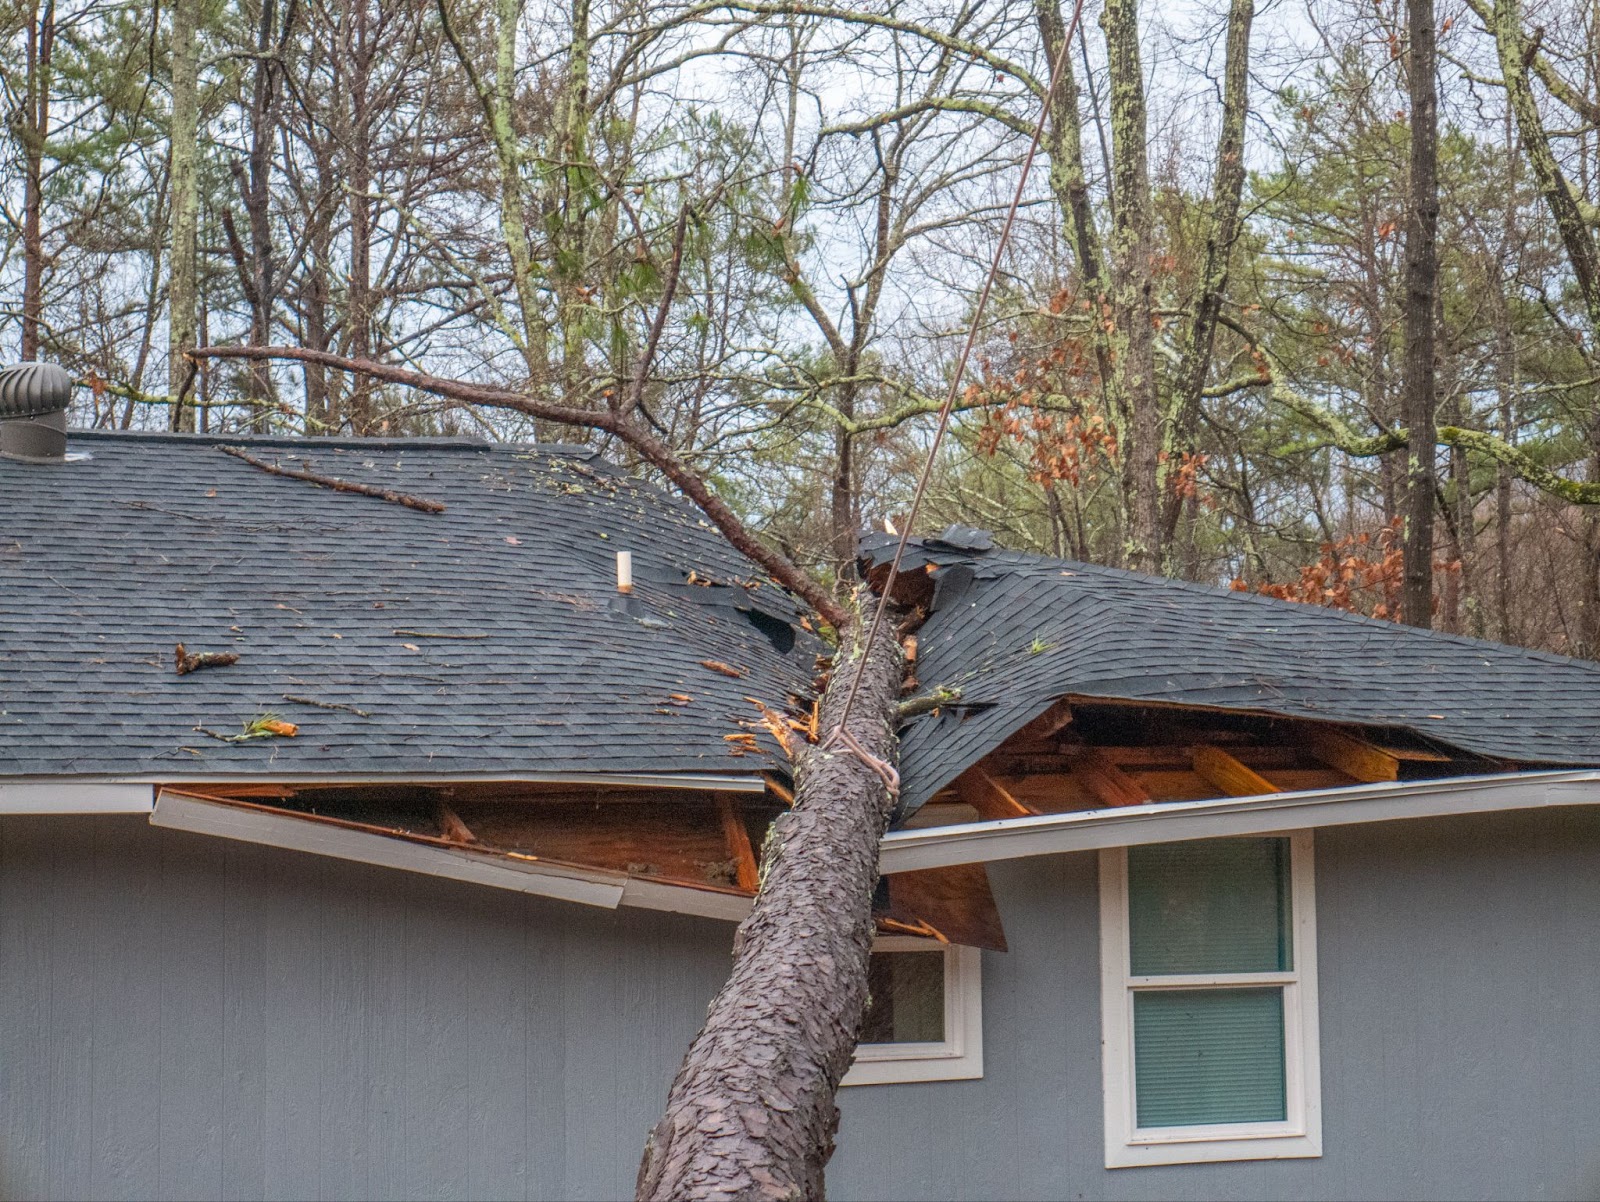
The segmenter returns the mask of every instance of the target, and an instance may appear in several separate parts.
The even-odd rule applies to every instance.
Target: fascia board
[[[533,864],[524,864],[505,857],[427,845],[289,816],[199,799],[163,791],[149,817],[152,825],[409,871],[613,909],[621,903],[627,878],[623,874],[586,873]]]
[[[56,780],[0,781],[0,815],[149,814],[154,805],[154,788],[148,783],[79,782]]]
[[[887,873],[1161,842],[1254,834],[1393,820],[1600,803],[1600,770],[1587,769],[1391,782],[1254,797],[1162,803],[1146,806],[1086,811],[892,832],[883,838],[880,868]]]

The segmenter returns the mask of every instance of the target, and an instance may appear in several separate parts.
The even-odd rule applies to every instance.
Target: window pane
[[[1139,1128],[1226,1123],[1281,1121],[1286,1118],[1283,989],[1253,989],[1137,991],[1134,995],[1136,1109]]]
[[[869,966],[870,1002],[860,1037],[860,1043],[939,1042],[944,1041],[945,954],[941,951],[924,952],[873,952]]]
[[[1289,902],[1289,841],[1285,838],[1241,838],[1205,840],[1129,848],[1128,855],[1131,970],[1135,976],[1198,973],[1285,971],[1292,969]]]

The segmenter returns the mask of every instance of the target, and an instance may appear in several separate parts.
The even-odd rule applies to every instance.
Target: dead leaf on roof
[[[711,660],[699,660],[700,665],[726,676],[736,679],[741,679],[745,676],[744,672],[721,661]]]
[[[418,645],[410,643],[402,643],[402,648],[415,652],[420,651],[420,647]]]
[[[506,536],[504,540],[508,545],[520,545],[522,541],[518,538],[513,536]]]

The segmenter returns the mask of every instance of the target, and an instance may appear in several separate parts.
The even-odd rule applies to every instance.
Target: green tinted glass
[[[1288,971],[1292,969],[1289,887],[1289,847],[1287,838],[1240,838],[1204,840],[1129,848],[1128,865],[1131,971],[1134,976],[1209,973]]]
[[[1136,1109],[1139,1128],[1229,1123],[1283,1121],[1286,1117],[1283,999],[1281,987],[1206,990],[1147,990],[1134,993]]]

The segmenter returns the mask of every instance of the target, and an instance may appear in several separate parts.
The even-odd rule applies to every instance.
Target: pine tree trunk
[[[350,358],[372,358],[374,310],[371,275],[371,251],[373,239],[370,94],[374,52],[370,27],[370,11],[366,0],[359,0],[353,7],[352,29],[344,50],[350,59],[349,89],[352,111],[347,145],[343,148],[349,174],[347,178],[350,251],[344,337]],[[363,437],[378,433],[372,382],[363,376],[352,381],[347,410],[353,433]]]
[[[1432,626],[1436,465],[1435,296],[1438,275],[1436,238],[1439,208],[1437,172],[1437,102],[1434,0],[1408,0],[1410,139],[1405,258],[1403,419],[1409,435],[1404,514],[1402,617],[1409,625]]]
[[[174,0],[171,31],[170,222],[171,243],[168,292],[168,392],[175,398],[182,392],[193,369],[184,356],[196,346],[197,301],[198,153],[198,55],[196,33],[201,13],[200,0]],[[195,425],[193,406],[174,403],[170,413],[172,429],[192,431]]]
[[[1114,331],[1111,355],[1114,382],[1111,391],[1118,414],[1123,480],[1125,550],[1128,568],[1158,574],[1163,563],[1162,508],[1159,493],[1159,460],[1162,418],[1155,371],[1153,245],[1147,154],[1147,117],[1138,41],[1136,0],[1107,0],[1101,20],[1107,43],[1113,159],[1113,211],[1109,290]]]
[[[51,102],[51,78],[55,32],[55,10],[53,2],[40,10],[36,4],[28,21],[26,40],[26,91],[24,113],[17,132],[24,158],[23,280],[20,353],[23,361],[37,360],[42,346],[44,253],[43,242],[43,159],[50,131]]]
[[[775,822],[763,851],[760,889],[754,909],[736,933],[733,972],[714,1002],[670,1090],[666,1111],[649,1135],[638,1177],[637,1198],[646,1199],[821,1199],[838,1123],[835,1092],[850,1063],[867,1002],[867,968],[874,932],[872,901],[878,877],[878,849],[895,801],[879,774],[842,744],[823,750],[837,724],[860,657],[860,620],[851,629],[822,700],[822,745],[805,750],[797,766],[795,807]],[[896,707],[902,673],[901,649],[890,631],[879,632],[846,728],[869,754],[891,765],[896,759]]]

